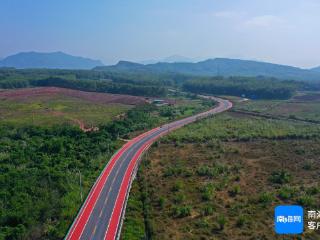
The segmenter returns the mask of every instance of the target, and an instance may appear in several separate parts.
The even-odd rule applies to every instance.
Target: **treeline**
[[[183,84],[183,89],[190,92],[197,93],[201,93],[221,95],[230,95],[249,98],[254,99],[288,99],[292,97],[296,90],[303,87],[302,83],[291,81],[282,81],[275,79],[265,78],[259,77],[255,78],[243,77],[231,77],[227,78],[221,77],[214,77],[210,78],[204,78],[196,79],[188,81]]]
[[[0,88],[17,88],[37,86],[53,86],[77,89],[87,91],[107,92],[112,93],[149,96],[165,96],[167,93],[167,89],[172,88],[181,89],[194,93],[202,93],[224,95],[243,96],[254,99],[287,99],[291,97],[296,90],[320,90],[320,83],[315,81],[311,82],[284,81],[273,78],[259,77],[200,77],[175,73],[137,72],[108,70],[110,71],[86,70],[30,69],[19,70],[10,68],[0,68]]]
[[[81,204],[80,195],[79,177],[81,173],[83,196],[87,193],[98,175],[118,146],[118,137],[124,137],[134,131],[148,129],[158,124],[158,119],[153,113],[155,106],[147,105],[129,110],[126,118],[118,120],[101,127],[99,132],[84,133],[80,129],[66,125],[49,128],[45,127],[25,127],[17,128],[4,125],[0,127],[0,217],[0,239],[63,239]]]
[[[116,83],[109,80],[103,80],[99,81],[95,80],[69,80],[67,79],[50,77],[46,79],[34,81],[30,81],[32,86],[52,86],[59,87],[68,88],[86,91],[102,92],[106,93],[121,94],[125,94],[141,96],[163,96],[167,94],[167,89],[163,87],[150,85],[138,85],[123,83]]]

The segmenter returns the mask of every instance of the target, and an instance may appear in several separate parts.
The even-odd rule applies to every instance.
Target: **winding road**
[[[64,239],[69,240],[83,239],[88,240],[92,239],[97,240],[104,239],[113,240],[120,236],[122,222],[124,217],[127,200],[132,182],[135,176],[140,158],[143,154],[151,145],[155,141],[162,136],[170,132],[187,124],[194,122],[199,119],[225,111],[231,108],[232,104],[230,101],[219,98],[206,96],[201,97],[214,100],[219,103],[216,107],[208,111],[158,127],[140,135],[129,141],[119,150],[115,154],[110,160],[96,181],[83,205]]]

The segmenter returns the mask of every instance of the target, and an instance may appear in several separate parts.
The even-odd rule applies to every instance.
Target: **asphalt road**
[[[95,183],[65,238],[66,240],[85,239],[87,240],[92,239],[98,240],[103,239],[112,240],[120,235],[122,222],[125,212],[126,204],[130,189],[138,164],[140,158],[145,150],[149,148],[151,144],[159,138],[167,133],[199,119],[225,111],[231,108],[232,104],[230,101],[218,98],[205,96],[200,97],[211,99],[217,101],[218,105],[214,108],[206,112],[167,124],[144,133],[126,143],[110,160]]]

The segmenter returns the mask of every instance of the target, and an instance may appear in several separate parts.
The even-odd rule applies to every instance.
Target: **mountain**
[[[78,57],[66,54],[62,52],[45,53],[33,52],[24,52],[9,56],[5,58],[0,61],[0,67],[13,67],[21,69],[28,68],[39,68],[62,69],[91,69],[98,66],[103,66],[102,62],[98,60],[93,60],[88,58]]]
[[[178,55],[174,55],[167,57],[160,61],[160,62],[173,63],[181,63],[185,62],[186,63],[190,62],[194,62],[194,60],[190,58],[184,56]]]
[[[221,58],[216,58],[194,63],[177,62],[171,63],[159,62],[159,63],[143,65],[144,64],[139,64],[126,62],[126,71],[137,71],[144,72],[146,71],[158,73],[166,73],[171,72],[202,76],[214,76],[218,75],[223,76],[253,76],[251,77],[260,76],[273,77],[282,79],[295,80],[320,80],[320,72],[313,71],[290,66],[269,63],[249,60],[245,60]],[[123,62],[119,62],[118,65],[94,68],[97,70],[108,70],[119,71],[123,70]]]
[[[140,62],[142,64],[148,65],[149,64],[154,64],[162,62],[169,63],[186,62],[195,62],[195,60],[184,56],[178,55],[174,55],[158,60],[153,59],[149,60],[145,60]]]

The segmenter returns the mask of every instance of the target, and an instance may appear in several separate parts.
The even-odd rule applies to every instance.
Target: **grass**
[[[259,113],[261,114],[265,114],[273,116],[280,116],[292,119],[304,120],[311,121],[315,121],[320,122],[320,105],[319,99],[312,100],[296,99],[295,98],[285,101],[267,100],[251,101],[236,104],[235,110],[241,110]],[[315,93],[304,93],[306,97]]]
[[[273,232],[273,215],[274,207],[278,205],[299,204],[305,206],[305,210],[319,209],[320,205],[319,175],[320,165],[318,158],[319,154],[320,134],[318,126],[282,120],[272,120],[231,113],[225,113],[211,119],[204,120],[178,130],[154,145],[138,172],[138,180],[132,189],[129,199],[144,194],[147,204],[148,214],[144,218],[149,224],[145,227],[152,229],[152,239],[280,239],[284,239]],[[129,202],[124,225],[122,239],[128,239],[133,227],[133,219],[139,219],[142,214],[130,211],[131,207]],[[320,237],[319,233],[306,230],[302,237],[306,239],[316,239]],[[291,239],[289,235],[284,238]]]
[[[131,106],[120,104],[98,104],[76,98],[64,96],[53,96],[49,97],[39,97],[33,98],[25,102],[10,100],[0,100],[0,123],[5,124],[12,124],[18,126],[30,125],[45,126],[51,126],[57,124],[68,124],[79,125],[75,120],[79,120],[90,126],[95,126],[109,122],[117,116],[127,111]]]

